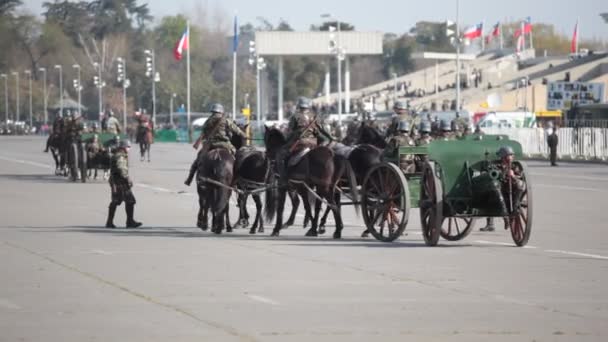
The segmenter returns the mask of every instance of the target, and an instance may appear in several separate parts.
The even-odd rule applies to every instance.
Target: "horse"
[[[67,156],[65,152],[63,139],[61,135],[57,133],[57,134],[54,133],[49,136],[48,141],[48,145],[55,163],[55,175],[58,176],[65,172],[65,165],[67,160]]]
[[[235,159],[230,152],[225,148],[220,147],[211,150],[206,153],[199,153],[198,160],[197,177],[197,190],[199,198],[199,210],[197,224],[203,231],[207,230],[207,216],[209,208],[212,213],[212,232],[220,235],[225,227],[227,232],[232,232],[229,217],[229,199],[232,191],[229,187],[233,184],[233,171]],[[225,186],[221,186],[215,183],[223,184]]]
[[[154,142],[153,131],[150,126],[152,124],[148,123],[144,126],[138,126],[136,141],[139,145],[140,149],[140,161],[143,162],[147,152],[147,159],[150,163],[150,154],[151,144]]]
[[[363,122],[359,128],[359,135],[358,144],[367,144],[372,145],[380,149],[384,150],[388,145],[386,141],[384,136],[378,131],[378,129],[364,122]]]
[[[357,186],[361,185],[366,174],[372,167],[382,162],[383,152],[381,149],[369,144],[361,144],[349,148],[344,146],[334,146],[334,152],[338,155],[340,155],[347,159],[353,171],[356,181]],[[321,234],[325,232],[325,225],[331,208],[328,207],[322,217],[320,222],[319,231]],[[336,202],[339,206],[340,204],[341,197],[340,192],[336,192]],[[350,182],[344,177],[338,181],[348,184]],[[365,231],[362,235],[363,237],[367,236]]]
[[[265,213],[267,220],[273,220],[275,213],[277,217],[271,236],[278,236],[282,227],[284,205],[289,186],[295,188],[302,198],[307,215],[312,216],[312,227],[307,231],[306,236],[318,236],[317,230],[320,207],[320,202],[315,204],[315,216],[311,215],[311,208],[309,200],[309,193],[316,197],[316,201],[323,200],[330,206],[336,218],[336,229],[333,235],[335,239],[340,239],[343,226],[340,210],[335,201],[335,186],[345,172],[352,172],[351,168],[347,166],[348,161],[343,158],[337,158],[331,149],[325,146],[308,146],[304,143],[298,143],[292,150],[292,156],[302,154],[303,150],[311,149],[294,164],[286,166],[287,170],[287,180],[283,180],[286,186],[274,187],[275,173],[270,173],[269,182],[271,186],[266,193]],[[271,156],[276,156],[277,151],[287,143],[285,137],[281,131],[275,128],[266,129],[264,136],[267,152]],[[355,177],[349,176],[350,184],[354,198],[358,197],[358,191],[353,181]],[[315,192],[311,191],[314,187]]]
[[[236,159],[234,169],[236,188],[246,193],[239,193],[237,201],[239,208],[239,216],[236,226],[241,226],[245,229],[249,224],[249,215],[246,208],[246,202],[249,195],[247,192],[265,189],[265,182],[270,170],[270,162],[266,157],[265,153],[250,146],[245,146],[245,138],[234,134],[231,138],[231,143],[237,148]],[[256,215],[253,224],[250,229],[249,234],[255,234],[255,232],[264,233],[261,192],[255,192],[250,195],[253,197],[256,207]]]

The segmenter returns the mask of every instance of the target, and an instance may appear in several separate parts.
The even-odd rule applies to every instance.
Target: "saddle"
[[[291,152],[288,157],[287,162],[288,167],[292,167],[298,164],[312,149],[316,147],[316,143],[304,140],[300,140],[290,150]]]

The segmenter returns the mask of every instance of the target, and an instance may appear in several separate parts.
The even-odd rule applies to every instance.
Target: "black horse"
[[[384,136],[378,131],[378,129],[370,125],[369,123],[363,122],[359,128],[358,144],[367,144],[372,145],[380,149],[384,150],[388,145],[386,141]]]
[[[231,187],[233,182],[233,170],[235,160],[231,152],[224,148],[217,148],[205,153],[199,153],[198,159],[197,180],[197,190],[199,198],[199,211],[198,215],[197,226],[203,230],[207,230],[208,219],[207,221],[208,210],[210,209],[212,213],[212,232],[220,235],[225,227],[227,232],[232,232],[229,217],[229,200],[232,190],[228,187]]]
[[[308,146],[304,143],[298,143],[292,150],[292,155],[298,155],[305,149],[311,150],[294,164],[287,166],[287,180],[282,180],[288,185],[275,187],[275,174],[271,173],[269,183],[270,187],[266,193],[265,215],[268,220],[272,220],[276,213],[277,219],[271,236],[278,236],[282,227],[283,214],[286,196],[289,187],[295,188],[303,199],[306,214],[313,217],[312,226],[305,236],[318,236],[317,231],[320,207],[320,199],[326,202],[332,209],[336,218],[336,229],[333,235],[334,238],[340,238],[343,225],[339,206],[335,202],[336,185],[344,173],[352,173],[348,178],[352,181],[350,185],[354,198],[358,197],[358,193],[352,172],[347,160],[341,157],[336,157],[330,148],[323,146]],[[264,137],[265,144],[270,158],[275,159],[276,153],[286,144],[286,140],[282,132],[276,128],[266,129]],[[311,216],[311,206],[308,198],[311,193],[315,198],[315,215]]]
[[[58,133],[54,133],[49,136],[47,144],[50,150],[55,163],[55,175],[59,176],[61,174],[66,172],[67,152],[63,137]]]

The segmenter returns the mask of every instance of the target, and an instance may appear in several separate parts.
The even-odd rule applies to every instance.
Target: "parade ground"
[[[141,229],[124,229],[124,206],[119,207],[115,221],[119,229],[103,228],[111,195],[107,181],[100,179],[83,184],[54,175],[52,156],[42,152],[45,140],[41,137],[0,137],[0,341],[471,341],[608,341],[608,207],[608,168],[605,164],[563,163],[551,168],[548,162],[528,161],[533,185],[533,228],[529,244],[523,248],[514,247],[510,234],[498,220],[496,232],[479,232],[485,220],[479,220],[473,233],[460,242],[441,241],[437,247],[426,247],[421,235],[418,209],[412,209],[406,235],[391,244],[359,237],[365,226],[352,207],[344,208],[345,227],[342,240],[332,240],[333,225],[323,237],[306,238],[302,229],[303,209],[298,216],[298,224],[271,238],[272,223],[267,223],[265,234],[250,235],[244,228],[218,236],[195,227],[198,204],[195,186],[186,187],[183,182],[196,151],[186,144],[153,144],[151,162],[140,163],[136,147],[130,152],[130,170],[136,198],[135,218],[144,223]],[[233,221],[237,214],[233,203],[231,210]],[[250,201],[250,215],[255,212]]]

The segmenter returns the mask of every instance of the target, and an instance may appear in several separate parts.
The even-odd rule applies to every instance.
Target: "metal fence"
[[[574,160],[585,160],[608,161],[608,128],[559,128],[557,132],[558,138],[557,154],[559,159]],[[485,134],[503,134],[508,135],[510,139],[518,141],[522,146],[524,156],[533,158],[540,157],[547,158],[549,153],[547,142],[547,134],[545,130],[540,128],[494,128],[490,129],[484,129]]]

